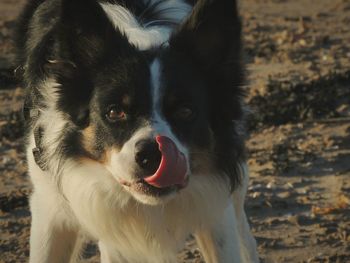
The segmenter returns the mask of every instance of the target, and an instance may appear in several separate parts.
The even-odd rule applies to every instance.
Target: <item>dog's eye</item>
[[[108,121],[113,123],[117,121],[125,120],[127,117],[126,113],[122,110],[118,109],[117,107],[113,105],[114,106],[110,106],[108,111],[106,115],[106,117]]]
[[[192,107],[185,105],[187,106],[182,106],[176,109],[174,113],[174,117],[176,120],[185,121],[190,121],[194,119],[195,115],[195,113]]]

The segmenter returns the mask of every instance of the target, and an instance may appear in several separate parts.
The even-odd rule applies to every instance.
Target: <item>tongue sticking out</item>
[[[159,149],[162,155],[160,165],[158,169],[154,175],[144,178],[145,181],[149,184],[156,187],[161,188],[177,185],[184,187],[187,183],[186,179],[187,165],[185,157],[183,153],[178,150],[174,142],[170,138],[163,136],[157,136],[156,140],[159,146]]]

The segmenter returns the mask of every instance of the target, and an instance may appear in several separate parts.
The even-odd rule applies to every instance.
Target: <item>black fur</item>
[[[208,87],[210,123],[215,135],[216,144],[215,151],[218,167],[221,167],[230,177],[232,188],[239,182],[237,162],[245,159],[244,146],[244,138],[239,134],[237,125],[244,120],[244,113],[242,108],[244,93],[242,87],[244,83],[244,68],[241,61],[241,23],[237,11],[237,7],[235,1],[230,0],[214,1],[199,0],[195,6],[191,16],[179,29],[170,41],[170,47],[184,54],[192,59],[194,64],[201,70],[204,81]]]

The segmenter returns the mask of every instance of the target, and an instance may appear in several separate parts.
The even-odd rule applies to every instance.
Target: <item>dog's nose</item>
[[[151,139],[145,139],[138,141],[135,145],[135,158],[136,162],[142,170],[145,177],[146,176],[153,175],[157,170],[160,164],[162,155],[159,149],[159,147],[156,141]]]

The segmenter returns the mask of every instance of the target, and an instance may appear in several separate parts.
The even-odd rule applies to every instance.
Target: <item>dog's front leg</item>
[[[30,263],[61,263],[74,262],[78,253],[75,253],[78,234],[73,228],[68,228],[68,226],[65,222],[65,216],[60,205],[54,201],[54,198],[48,193],[45,195],[34,192],[31,198],[31,206],[32,218],[30,242]]]
[[[129,263],[134,261],[129,261],[124,258],[120,252],[115,249],[115,247],[111,248],[107,246],[101,241],[100,242],[99,240],[98,245],[100,252],[101,257],[100,258],[101,263]]]
[[[248,186],[249,173],[246,165],[242,165],[243,178],[242,183],[240,187],[236,189],[233,193],[233,199],[234,205],[237,221],[238,228],[240,235],[241,240],[242,256],[245,258],[246,262],[257,263],[259,262],[259,256],[257,250],[257,245],[254,237],[251,232],[247,217],[244,208],[244,202]]]
[[[223,217],[219,219],[216,223],[209,227],[200,229],[195,235],[196,239],[206,263],[239,263],[244,262],[241,257],[240,241],[239,234],[237,229],[237,225],[235,211],[231,203],[224,213]]]

